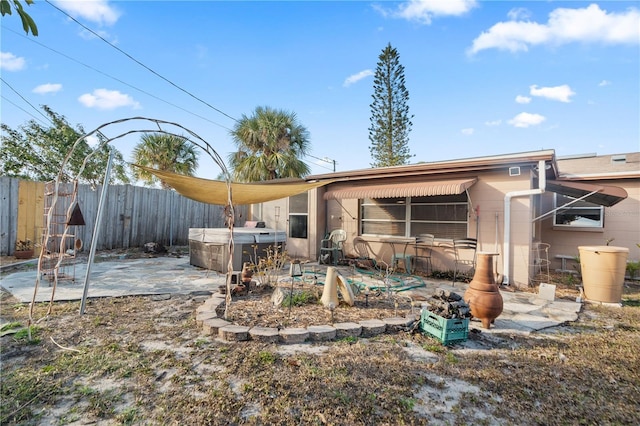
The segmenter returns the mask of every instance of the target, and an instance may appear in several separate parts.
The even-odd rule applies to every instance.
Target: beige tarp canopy
[[[331,183],[331,181],[313,182],[309,183],[302,180],[289,181],[276,180],[254,183],[238,183],[232,182],[232,200],[234,205],[242,205],[255,204],[279,199],[299,194],[318,187]],[[169,185],[182,195],[188,198],[204,203],[220,205],[227,205],[228,198],[226,182],[186,176],[154,169],[133,164],[137,167],[151,173]]]

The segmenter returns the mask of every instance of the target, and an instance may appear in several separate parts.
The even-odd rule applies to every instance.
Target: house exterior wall
[[[589,181],[590,184],[600,184],[621,187],[627,191],[628,198],[613,206],[604,208],[604,227],[600,229],[588,229],[584,228],[568,229],[553,226],[553,214],[543,220],[541,224],[541,229],[543,240],[551,245],[550,250],[551,270],[561,269],[561,260],[556,258],[556,255],[578,256],[578,246],[591,246],[606,245],[607,240],[613,239],[609,245],[629,248],[629,260],[640,260],[640,249],[636,244],[640,243],[640,182],[636,179],[618,179],[620,180]],[[553,210],[553,193],[546,193],[544,199],[545,211]],[[579,264],[568,259],[567,264],[568,268],[575,269],[579,268]]]
[[[282,230],[287,231],[287,238],[286,249],[287,253],[290,257],[302,260],[316,260],[318,256],[318,249],[320,245],[320,240],[324,238],[326,226],[326,219],[327,215],[324,208],[324,202],[323,197],[325,190],[321,187],[308,191],[308,234],[307,238],[293,238],[289,237],[289,223],[288,219],[289,209],[289,198],[277,200],[251,206],[251,215],[253,220],[264,221],[267,228]],[[276,212],[279,207],[279,217],[276,221]]]
[[[368,182],[400,183],[439,179],[455,179],[477,177],[477,182],[468,189],[470,202],[467,235],[478,238],[478,251],[498,253],[495,272],[508,276],[510,285],[517,287],[529,286],[533,272],[533,243],[537,241],[550,244],[551,270],[561,268],[561,261],[556,255],[577,256],[579,245],[601,245],[613,237],[612,245],[629,247],[629,260],[640,259],[640,249],[636,244],[640,243],[640,180],[636,177],[598,179],[591,177],[585,178],[585,183],[609,185],[625,188],[628,198],[610,208],[605,208],[605,225],[603,230],[565,229],[553,227],[553,215],[537,218],[553,209],[554,194],[548,190],[540,194],[528,194],[527,191],[538,189],[538,167],[542,161],[552,168],[545,172],[548,179],[565,177],[557,173],[553,155],[545,152],[540,156],[550,155],[550,158],[540,158],[527,154],[507,159],[498,165],[474,171],[462,168],[457,172],[444,167],[436,173],[402,169],[407,175],[394,175],[384,179],[374,175],[370,178],[370,170],[345,172],[344,180],[331,184],[329,189],[338,189]],[[309,192],[309,238],[299,243],[292,241],[290,247],[295,247],[296,256],[316,261],[321,239],[334,229],[344,229],[348,236],[344,247],[346,255],[353,254],[353,239],[359,235],[359,199],[325,200],[323,196],[329,188],[325,186]],[[436,240],[436,247],[433,252],[432,263],[434,270],[446,271],[453,269],[452,240]],[[389,262],[392,254],[390,245],[383,238],[367,237],[376,258]],[[264,220],[277,204],[282,206],[281,230],[286,218],[285,204],[281,201],[263,204]],[[510,193],[510,233],[505,237],[505,200]],[[627,157],[627,168],[632,168],[640,157],[633,154]],[[509,270],[505,271],[505,241],[509,241]],[[565,178],[573,178],[583,168],[575,166]],[[520,167],[520,174],[508,173],[511,166]],[[324,179],[333,179],[335,175],[327,175]],[[267,220],[267,227],[275,226]],[[605,161],[596,157],[596,161]]]
[[[523,167],[520,176],[509,176],[508,168],[476,176],[478,180],[469,190],[470,203],[467,235],[478,239],[478,251],[497,252],[497,273],[503,273],[503,264],[502,260],[504,237],[504,205],[505,195],[511,191],[531,190],[533,179],[532,169]],[[533,232],[531,207],[533,196],[514,198],[511,204],[511,240],[512,268],[510,272],[511,282],[517,285],[528,285],[531,260],[530,248]],[[359,201],[354,199],[328,200],[327,205],[329,231],[338,228],[346,229],[348,236],[344,251],[348,254],[353,254],[352,240],[359,235]],[[453,269],[452,240],[437,239],[435,248],[432,254],[432,265],[434,270],[446,271]],[[392,253],[390,245],[384,242],[384,238],[371,237],[367,239],[376,256],[386,262],[390,262]]]
[[[469,222],[469,236],[473,236],[476,231],[478,236],[478,251],[498,253],[495,272],[504,275],[505,209],[505,198],[508,193],[516,191],[525,191],[533,188],[533,169],[529,167],[521,167],[520,176],[510,176],[507,168],[480,175],[477,183],[469,189],[469,193],[473,207],[478,212],[478,220],[472,217]],[[535,196],[512,197],[511,202],[510,246],[511,268],[508,272],[511,284],[519,287],[528,285],[530,265],[530,249],[533,232],[531,207]]]

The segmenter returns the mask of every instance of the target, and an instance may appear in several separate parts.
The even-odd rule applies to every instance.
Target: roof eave
[[[378,168],[362,169],[307,176],[305,180],[325,180],[330,179],[338,181],[365,180],[395,177],[405,177],[418,175],[441,174],[472,172],[533,164],[542,161],[551,162],[551,174],[556,177],[557,169],[554,150],[544,150],[540,151],[494,156],[480,157],[433,162],[420,163],[408,165]]]

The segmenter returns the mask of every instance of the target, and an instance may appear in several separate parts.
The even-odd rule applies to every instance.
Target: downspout
[[[509,278],[510,266],[511,262],[510,245],[511,244],[510,237],[511,220],[510,215],[511,203],[511,199],[517,197],[521,197],[541,194],[545,192],[546,184],[546,178],[545,161],[541,159],[538,163],[538,188],[527,190],[515,191],[509,192],[505,195],[504,204],[504,240],[503,249],[504,253],[503,268],[503,285],[510,285]]]

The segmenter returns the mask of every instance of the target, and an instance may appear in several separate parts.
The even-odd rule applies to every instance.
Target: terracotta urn
[[[243,263],[243,268],[241,272],[241,279],[244,284],[248,287],[248,286],[251,281],[253,275],[253,271],[250,263],[248,262]]]
[[[503,311],[503,299],[496,282],[493,267],[493,260],[497,253],[481,252],[477,252],[476,270],[473,279],[470,283],[468,288],[464,294],[463,299],[469,305],[471,313],[474,318],[480,319],[484,328],[489,329],[491,324]]]

